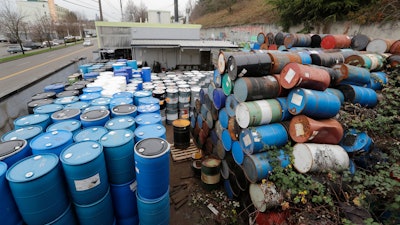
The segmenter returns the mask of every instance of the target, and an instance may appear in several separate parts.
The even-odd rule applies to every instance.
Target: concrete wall
[[[13,123],[15,119],[21,116],[28,115],[28,109],[27,105],[31,98],[34,94],[43,92],[45,86],[54,83],[62,82],[66,82],[68,76],[78,71],[78,63],[71,63],[65,67],[61,70],[35,83],[21,89],[12,95],[1,100],[0,105],[0,136],[9,131],[15,128],[14,127]]]

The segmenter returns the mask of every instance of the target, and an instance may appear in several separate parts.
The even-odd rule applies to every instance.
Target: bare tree
[[[1,6],[0,11],[0,23],[3,31],[4,30],[9,36],[10,40],[15,40],[19,45],[21,49],[23,54],[25,54],[20,34],[26,24],[23,20],[24,16],[19,13],[18,11],[11,9],[10,5],[7,1]]]
[[[54,26],[53,22],[49,16],[43,15],[45,16],[37,16],[36,21],[34,21],[32,32],[33,35],[42,42],[45,41],[47,41],[47,45],[51,48],[51,46],[50,42],[52,38],[52,34],[54,30]]]
[[[135,5],[132,0],[128,0],[127,4],[125,7],[125,9],[123,21],[130,22],[138,22],[146,20],[147,16],[148,16],[148,10],[146,6],[145,6],[143,2],[141,2],[140,6]]]

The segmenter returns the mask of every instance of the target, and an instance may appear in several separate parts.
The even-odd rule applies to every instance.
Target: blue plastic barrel
[[[288,108],[289,112],[293,115],[303,114],[312,118],[319,119],[325,119],[334,117],[339,112],[341,104],[338,97],[327,92],[301,88],[295,88],[290,91],[288,98]]]
[[[15,119],[13,123],[14,123],[14,129],[18,129],[24,127],[35,125],[39,126],[43,129],[41,130],[46,130],[47,127],[51,122],[50,116],[47,114],[29,114],[31,115],[22,116]]]
[[[339,99],[342,105],[343,105],[345,101],[343,93],[338,89],[334,88],[328,88],[324,91],[334,95],[336,95]]]
[[[103,152],[103,146],[95,141],[85,141],[70,145],[61,152],[60,158],[70,194],[74,203],[82,205],[92,204],[100,200],[108,191],[109,187],[106,164]]]
[[[152,104],[140,105],[137,107],[137,111],[140,116],[140,114],[151,113],[156,113],[160,114],[160,107],[157,101],[157,104]]]
[[[135,137],[135,142],[148,138],[166,138],[166,129],[163,125],[157,124],[151,124],[149,125],[138,126],[134,131]]]
[[[77,133],[77,132],[81,130],[81,122],[78,120],[72,119],[68,119],[70,120],[66,120],[55,123],[52,124],[47,127],[46,132],[58,130],[66,130],[72,132],[73,135]]]
[[[1,198],[0,205],[1,210],[0,211],[0,219],[4,225],[19,225],[23,224],[23,221],[19,212],[16,204],[14,200],[7,181],[5,177],[6,176],[6,172],[8,168],[7,164],[4,162],[0,161],[0,194]]]
[[[287,97],[278,97],[280,98],[276,98],[276,99],[279,103],[281,107],[282,112],[281,121],[286,121],[290,120],[293,116],[288,110],[288,106]]]
[[[135,120],[138,126],[145,125],[155,124],[159,124],[162,125],[162,118],[160,114],[158,113],[143,113],[145,114],[140,114],[135,117]]]
[[[103,88],[99,86],[95,86],[93,87],[86,87],[82,89],[82,92],[85,93],[101,93],[103,89]]]
[[[169,191],[166,191],[162,196],[156,199],[144,199],[140,196],[138,191],[137,198],[138,210],[139,220],[141,225],[170,225],[170,204]]]
[[[370,83],[365,86],[374,90],[382,90],[384,86],[385,85],[386,85],[388,81],[387,76],[385,72],[371,72],[371,74]]]
[[[149,67],[142,67],[141,74],[141,76],[143,80],[143,82],[151,82],[151,68]]]
[[[111,184],[124,184],[135,179],[135,170],[134,157],[133,150],[134,144],[133,131],[125,129],[119,130],[113,130],[109,132],[102,136],[99,142],[103,145],[107,168],[108,177]]]
[[[143,200],[153,200],[161,197],[168,193],[169,185],[169,174],[170,176],[169,166],[170,144],[166,140],[162,138],[146,138],[136,143],[134,148],[135,160],[135,166],[137,185],[138,183],[137,190],[138,196]]]
[[[64,91],[65,86],[66,85],[61,83],[57,83],[55,84],[51,84],[44,87],[44,91],[47,92],[54,92],[59,93],[63,91]]]
[[[137,62],[136,60],[129,60],[126,62],[127,66],[128,66],[135,70],[137,70],[138,69]]]
[[[112,97],[113,98],[132,98],[133,100],[133,93],[131,92],[125,91],[121,91],[123,92],[118,92],[113,94]]]
[[[142,97],[144,98],[139,98],[138,102],[139,106],[144,105],[159,105],[160,100],[158,98],[152,97]]]
[[[109,108],[111,109],[115,107],[115,106],[129,104],[133,104],[133,100],[132,98],[120,97],[118,98],[112,98],[110,101]]]
[[[132,75],[133,75],[132,67],[128,66],[126,66],[122,68],[126,71],[126,72],[128,75],[128,84],[130,81],[133,77]]]
[[[87,127],[96,126],[104,126],[106,123],[110,118],[110,111],[108,110],[92,110],[82,113],[80,116],[80,120],[82,124],[82,127],[87,128]]]
[[[305,65],[312,64],[312,59],[309,53],[305,52],[298,52],[296,53],[300,56],[302,64]]]
[[[136,91],[134,94],[134,105],[139,106],[139,99],[142,98],[146,97],[150,97],[152,96],[152,92],[147,90],[138,90],[140,91]]]
[[[42,127],[35,125],[31,126],[28,126],[17,129],[12,130],[2,135],[1,140],[3,142],[12,140],[23,139],[27,141],[29,145],[29,143],[32,139],[38,135],[43,132]]]
[[[108,106],[104,106],[100,105],[101,106],[90,106],[86,108],[81,112],[83,113],[88,111],[97,110],[108,110],[109,108]]]
[[[118,105],[111,108],[111,117],[124,116],[129,116],[136,117],[137,113],[137,108],[135,105],[131,104],[121,104],[123,105]]]
[[[65,97],[61,97],[57,98],[54,100],[54,104],[58,104],[65,105],[69,104],[80,101],[78,96],[67,96]]]
[[[213,90],[213,101],[214,105],[218,110],[224,107],[225,107],[226,101],[226,95],[224,93],[222,88],[217,88]]]
[[[236,116],[235,115],[235,111],[237,104],[238,106],[238,102],[234,97],[234,95],[230,95],[226,97],[225,107],[226,111],[230,117]]]
[[[108,132],[108,131],[105,127],[101,126],[95,126],[91,127],[85,128],[77,132],[73,137],[73,138],[75,142],[90,141],[99,141],[102,136]]]
[[[114,212],[111,195],[109,189],[108,192],[98,201],[92,204],[83,205],[75,204],[75,209],[79,223],[81,225],[91,225],[98,224],[107,225],[111,225],[115,224],[115,219]]]
[[[26,140],[22,139],[20,140],[13,140],[2,142],[0,142],[0,160],[4,162],[10,167],[18,161],[22,159],[31,155],[32,155],[32,152],[28,142]]]
[[[98,77],[99,76],[99,72],[93,72],[89,71],[89,72],[83,74],[83,78],[86,80],[94,79]]]
[[[377,94],[374,89],[353,85],[340,85],[337,87],[343,94],[346,102],[347,101],[353,103],[358,103],[362,106],[371,108],[376,106],[378,102],[378,98]]]
[[[61,122],[61,121],[73,119],[78,120],[80,119],[81,111],[80,109],[74,108],[65,108],[63,109],[58,111],[51,114],[51,121],[54,123]]]
[[[23,219],[28,224],[46,224],[53,221],[63,214],[70,204],[64,183],[62,169],[60,165],[58,156],[54,154],[41,154],[27,157],[19,161],[10,168],[7,172],[6,177],[9,182],[10,188],[13,196]]]
[[[226,129],[228,128],[228,124],[230,116],[228,114],[226,108],[221,108],[223,109],[219,110],[218,115],[218,119],[220,122],[222,127]]]
[[[274,147],[281,147],[285,145],[288,141],[288,134],[285,128],[282,124],[278,123],[271,124],[265,125],[260,126],[247,128],[242,130],[239,137],[239,141],[242,148],[246,153],[251,154],[263,151],[270,149]]]
[[[341,73],[344,75],[345,79],[344,79],[339,83],[344,84],[348,84],[359,85],[361,86],[369,84],[371,75],[369,70],[365,68],[360,67],[347,64],[341,64],[340,69]]]
[[[139,219],[137,205],[137,195],[136,197],[137,184],[136,180],[121,185],[117,185],[111,184],[110,187],[111,194],[113,203],[113,207],[115,212],[115,216],[118,224],[125,225],[135,225],[139,224]]]
[[[101,93],[95,92],[87,92],[89,93],[84,93],[80,95],[79,96],[80,101],[88,102],[89,103],[95,99],[100,98],[102,96]]]
[[[113,118],[107,121],[105,125],[103,126],[109,130],[130,129],[128,130],[134,131],[136,127],[135,119],[133,117],[129,116],[121,116],[119,117]]]
[[[273,171],[272,162],[273,161],[277,162],[280,166],[284,168],[290,164],[290,159],[289,155],[285,154],[283,150],[279,150],[279,155],[275,158],[270,158],[271,152],[263,152],[250,155],[245,155],[242,166],[244,171],[247,178],[250,182],[254,183],[268,177],[269,173]]]
[[[84,65],[80,65],[79,68],[80,72],[83,74],[90,72],[88,70],[88,68],[92,65],[90,64],[82,64]]]
[[[104,106],[108,108],[109,108],[110,102],[111,102],[111,98],[105,97],[98,97],[100,98],[93,99],[90,103],[91,106]]]
[[[65,107],[61,104],[57,104],[53,103],[51,104],[49,104],[38,106],[34,108],[33,109],[34,114],[46,114],[50,115],[55,112],[63,109]]]
[[[51,131],[42,133],[32,139],[30,143],[30,147],[32,150],[32,154],[37,154],[52,153],[58,156],[64,148],[71,144],[72,144],[73,141],[72,136],[73,136],[72,132],[65,130],[54,130],[56,131]]]
[[[73,209],[72,204],[70,204],[63,214],[61,214],[58,218],[51,222],[45,225],[68,225],[78,225],[78,221],[77,220]]]
[[[86,102],[78,101],[73,103],[67,104],[65,105],[64,108],[69,109],[74,108],[78,109],[82,111],[89,107],[90,105],[90,103]]]
[[[221,135],[222,139],[221,138],[223,146],[225,150],[226,151],[231,151],[232,143],[233,141],[230,135],[229,130],[225,129],[222,132],[222,137]]]
[[[358,131],[355,129],[350,129],[345,132],[345,133],[340,143],[339,144],[346,152],[351,153],[368,153],[371,151],[371,147],[373,147],[373,141],[366,132]]]
[[[236,164],[241,165],[243,162],[245,154],[241,146],[239,141],[233,141],[232,146],[232,154],[233,158],[236,163]]]

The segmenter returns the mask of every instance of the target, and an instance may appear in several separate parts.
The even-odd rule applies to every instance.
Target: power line
[[[89,9],[98,11],[100,9],[96,8],[93,8],[83,5],[78,4],[67,0],[62,0],[65,2],[78,6],[83,7]]]

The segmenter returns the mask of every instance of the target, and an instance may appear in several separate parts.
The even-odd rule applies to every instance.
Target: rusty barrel
[[[284,40],[284,44],[286,48],[299,47],[307,47],[311,46],[311,36],[308,34],[289,34],[285,36]]]
[[[400,54],[400,40],[396,40],[391,46],[389,50],[390,53],[393,54]]]
[[[344,79],[340,82],[342,83],[358,85],[363,86],[363,85],[367,85],[370,81],[370,71],[367,69],[361,67],[349,65],[350,64],[341,64],[338,68],[341,74],[343,74]]]
[[[344,79],[343,75],[337,70],[334,69],[330,67],[320,66],[311,64],[310,66],[313,67],[324,70],[329,73],[330,79],[330,87],[333,87],[340,83],[340,81]]]
[[[290,89],[296,86],[299,87],[307,88],[315,90],[320,90],[322,91],[329,87],[331,78],[328,72],[322,69],[301,64],[297,63],[288,63],[282,70],[280,74],[280,83],[283,88]]]
[[[279,46],[280,45],[284,45],[284,40],[286,35],[288,35],[288,33],[279,32],[275,34],[274,40],[275,44]]]
[[[351,39],[349,36],[345,35],[326,35],[323,39],[322,37],[321,46],[324,49],[335,49],[350,48],[351,44]]]
[[[289,134],[292,140],[298,143],[310,142],[315,143],[335,144],[339,144],[339,143],[343,136],[343,127],[337,120],[330,118],[331,119],[315,120],[304,115],[297,115],[292,118],[289,125]]]
[[[280,86],[277,79],[273,76],[264,76],[262,77],[247,77],[239,78],[235,83],[233,91],[235,99],[239,102],[264,99],[270,98],[274,98],[278,97],[281,90]]]
[[[269,74],[272,65],[271,59],[269,55],[265,53],[248,53],[246,54],[241,54],[233,55],[228,58],[227,65],[228,69],[228,74],[232,81],[236,80],[238,77],[251,76],[263,76]]]
[[[297,53],[287,52],[270,52],[267,54],[269,54],[272,61],[271,74],[279,74],[283,68],[287,63],[292,62],[302,63],[302,61],[301,57]]]
[[[312,59],[312,64],[321,66],[330,67],[336,64],[343,63],[345,60],[344,56],[339,52],[330,52],[328,53],[314,53],[310,54],[310,55]]]

